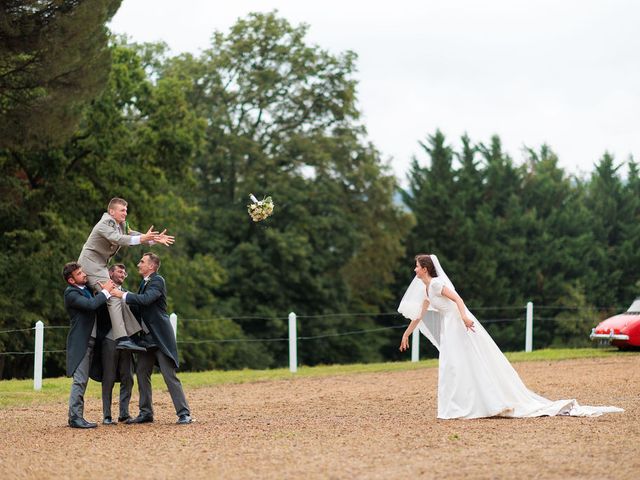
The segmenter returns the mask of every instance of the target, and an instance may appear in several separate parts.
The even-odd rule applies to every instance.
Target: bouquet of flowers
[[[258,222],[264,220],[272,214],[274,209],[274,205],[272,200],[270,196],[265,197],[263,200],[259,200],[252,194],[250,194],[249,197],[252,203],[247,206],[249,214],[254,222]]]

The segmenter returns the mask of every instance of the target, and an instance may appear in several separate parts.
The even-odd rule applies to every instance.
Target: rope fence
[[[263,343],[289,342],[290,372],[297,371],[297,348],[298,342],[330,338],[369,334],[406,328],[408,322],[394,325],[365,329],[310,335],[297,335],[297,320],[318,320],[334,318],[401,317],[397,312],[371,313],[366,312],[305,315],[297,315],[293,312],[286,316],[246,316],[198,318],[183,318],[180,322],[211,322],[223,320],[240,321],[244,320],[261,321],[288,320],[289,335],[285,337],[204,339],[191,338],[177,340],[177,315],[171,313],[170,320],[178,343],[184,345],[248,343],[265,342]],[[0,356],[17,356],[34,355],[34,389],[39,390],[41,386],[43,354],[66,353],[65,349],[44,350],[44,331],[50,329],[69,329],[69,326],[50,325],[46,326],[42,321],[37,321],[34,327],[17,329],[0,330],[0,335],[9,334],[17,334],[34,331],[35,335],[34,351],[10,351],[0,352]],[[525,322],[525,351],[532,352],[533,324],[533,304],[529,301],[526,306],[493,306],[470,308],[471,311],[480,312],[485,311],[524,312],[524,315],[500,318],[491,318],[477,319],[483,324],[492,324]],[[616,307],[607,307],[555,306],[541,305],[536,307],[537,310],[574,311],[612,311]],[[417,329],[413,332],[411,361],[419,361],[419,334]],[[541,322],[582,320],[569,317],[552,317],[548,316],[536,316],[535,320]]]

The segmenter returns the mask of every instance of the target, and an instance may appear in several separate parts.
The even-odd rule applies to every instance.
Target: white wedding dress
[[[532,417],[561,415],[580,416],[596,416],[610,412],[623,412],[621,408],[581,406],[574,399],[551,401],[527,389],[517,373],[481,324],[467,311],[474,322],[475,332],[467,330],[462,320],[456,304],[441,293],[445,285],[454,287],[444,273],[443,278],[436,277],[431,280],[428,290],[423,282],[416,277],[399,308],[400,313],[415,313],[415,302],[420,301],[420,312],[422,303],[428,296],[430,308],[438,311],[439,315],[427,314],[419,324],[420,331],[427,336],[439,350],[438,409],[438,419],[468,419],[499,416],[504,417]],[[406,304],[407,296],[413,296],[414,306]],[[417,294],[421,289],[422,302]]]

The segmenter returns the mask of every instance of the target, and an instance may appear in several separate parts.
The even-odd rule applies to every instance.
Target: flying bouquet
[[[274,205],[272,200],[270,196],[265,197],[263,200],[259,200],[252,194],[250,194],[249,197],[252,203],[247,206],[249,214],[255,223],[263,220],[267,218],[272,214],[274,209]]]

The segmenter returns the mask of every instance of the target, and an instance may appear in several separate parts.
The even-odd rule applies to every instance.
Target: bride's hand
[[[475,328],[473,320],[471,320],[468,316],[464,315],[462,319],[468,331],[469,330],[475,333]]]
[[[401,342],[399,349],[402,352],[408,349],[409,347],[409,341],[407,333],[403,334]]]

